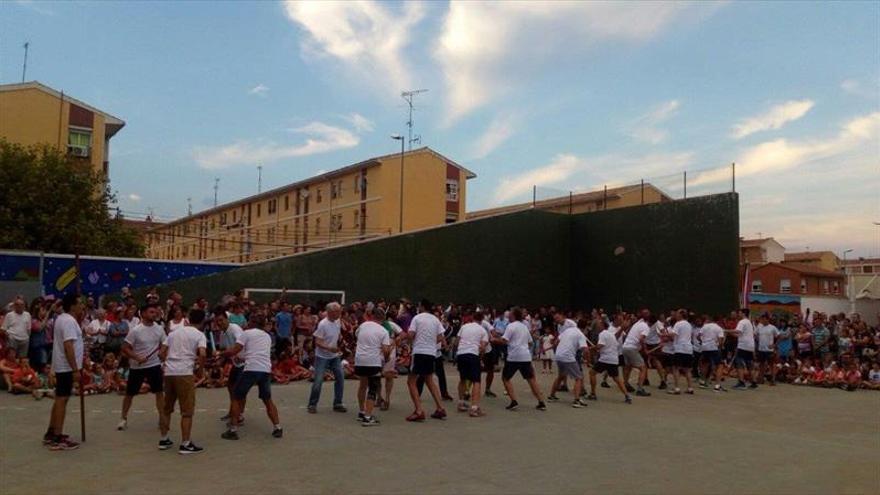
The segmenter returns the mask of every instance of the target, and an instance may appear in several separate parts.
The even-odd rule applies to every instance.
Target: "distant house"
[[[830,271],[836,271],[840,269],[840,259],[832,251],[818,251],[812,252],[809,251],[805,252],[799,252],[785,253],[784,260],[785,263],[797,263],[816,267]]]
[[[740,262],[752,264],[779,263],[783,262],[785,255],[785,247],[771,237],[766,238],[754,239],[740,239]]]
[[[770,262],[750,269],[751,293],[756,294],[763,293],[786,294],[793,294],[805,296],[836,296],[843,297],[845,293],[845,276],[840,273],[823,269],[812,265],[790,262],[782,263]]]

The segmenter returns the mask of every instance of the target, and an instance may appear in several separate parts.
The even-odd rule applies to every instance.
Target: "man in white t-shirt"
[[[765,375],[769,372],[771,376],[770,384],[775,386],[775,377],[776,373],[775,358],[776,342],[780,333],[778,328],[769,321],[769,316],[765,313],[760,316],[759,323],[756,328],[757,344],[757,354],[758,382],[763,384]]]
[[[205,321],[205,312],[200,309],[191,309],[187,318],[191,326],[179,327],[168,336],[160,351],[160,356],[164,363],[164,387],[165,395],[160,428],[161,438],[159,442],[159,450],[169,449],[173,444],[168,435],[170,423],[170,415],[174,412],[175,403],[179,401],[181,416],[181,441],[178,452],[183,455],[199,453],[204,450],[191,442],[191,434],[195,404],[195,391],[194,368],[198,362],[199,375],[204,375],[204,363],[207,345],[205,334],[197,328]]]
[[[86,336],[86,340],[90,347],[99,351],[94,355],[100,355],[109,333],[110,323],[106,318],[106,310],[99,308],[96,312],[96,318],[90,322],[85,328]]]
[[[32,319],[30,313],[25,310],[25,300],[21,297],[16,297],[13,303],[13,310],[5,315],[0,328],[0,335],[5,335],[7,344],[7,347],[15,349],[17,357],[28,357],[30,331],[31,333]]]
[[[748,388],[755,389],[758,387],[756,381],[754,372],[752,369],[754,360],[755,342],[755,331],[753,323],[749,319],[749,309],[743,308],[736,314],[739,320],[734,330],[727,331],[737,337],[737,348],[734,360],[734,364],[737,370],[739,381],[733,388],[735,390],[747,390],[745,382],[747,375],[752,384]]]
[[[412,342],[412,369],[407,379],[407,383],[414,406],[414,412],[405,419],[409,421],[424,421],[426,416],[419,396],[417,382],[422,376],[437,407],[431,417],[435,419],[443,419],[448,415],[441,404],[441,394],[434,377],[436,363],[437,346],[445,343],[445,331],[439,319],[430,312],[432,306],[429,301],[423,299],[419,305],[419,313],[411,320],[407,335]]]
[[[587,398],[589,400],[597,400],[596,391],[597,375],[604,372],[615,381],[620,391],[624,396],[626,404],[632,404],[632,399],[628,393],[622,380],[619,373],[619,366],[618,337],[612,329],[605,329],[600,332],[594,349],[598,352],[598,360],[594,366],[590,369],[590,384],[591,392]],[[604,321],[599,320],[597,323],[594,319],[594,323],[601,328],[605,326]],[[617,331],[622,332],[623,326]]]
[[[556,346],[554,357],[557,364],[558,376],[553,382],[548,400],[553,401],[559,400],[555,394],[567,377],[571,377],[574,381],[572,408],[585,408],[588,404],[580,399],[583,389],[583,372],[580,364],[577,359],[578,351],[589,360],[589,352],[585,333],[589,322],[586,318],[581,318],[575,326],[566,326],[556,339]]]
[[[240,354],[244,357],[245,365],[243,371],[234,388],[232,407],[228,429],[220,437],[229,440],[238,440],[238,428],[242,402],[255,384],[258,388],[259,398],[263,401],[267,414],[273,426],[272,437],[277,438],[282,438],[283,432],[280,422],[277,408],[272,399],[271,392],[271,356],[272,338],[265,329],[267,323],[266,316],[260,312],[252,315],[249,324],[252,328],[246,329],[238,338],[234,346],[224,352],[225,356],[230,358]]]
[[[81,327],[78,321],[82,316],[83,309],[78,297],[74,294],[66,294],[62,300],[62,313],[55,319],[53,337],[52,369],[55,375],[55,396],[51,412],[49,426],[43,438],[43,443],[52,450],[72,450],[78,448],[79,444],[63,434],[67,403],[72,392],[74,383],[80,383],[83,361],[84,345]]]
[[[698,338],[700,342],[703,370],[701,374],[706,377],[714,383],[713,390],[717,392],[726,391],[721,384],[723,377],[724,369],[722,365],[721,354],[724,338],[724,330],[716,323],[712,317],[708,315],[703,315],[703,324],[699,331]],[[706,384],[701,382],[701,386],[709,386]]]
[[[481,391],[481,360],[486,351],[489,344],[489,335],[483,324],[483,312],[466,308],[462,315],[464,323],[459,331],[456,355],[456,362],[460,377],[458,388],[458,396],[459,400],[458,411],[463,412],[467,411],[471,417],[480,417],[486,415],[480,407]],[[470,405],[468,405],[466,397],[470,397]]]
[[[158,316],[158,305],[150,302],[141,309],[141,323],[129,331],[124,341],[121,352],[124,357],[128,358],[130,371],[126,386],[126,391],[122,406],[121,417],[117,429],[121,431],[127,429],[127,418],[134,397],[138,395],[144,382],[148,383],[150,391],[154,394],[156,407],[160,419],[164,407],[162,367],[158,352],[167,339],[163,326],[155,321]]]
[[[669,331],[673,338],[672,342],[674,347],[674,366],[673,370],[674,388],[667,391],[667,393],[675,395],[681,395],[681,390],[679,387],[679,378],[683,375],[687,384],[686,394],[694,395],[694,390],[692,386],[691,370],[693,365],[693,327],[687,319],[688,315],[686,310],[680,309],[674,312],[673,317],[675,323]]]
[[[307,411],[312,414],[316,413],[326,370],[331,370],[334,377],[334,392],[333,411],[343,413],[348,411],[343,403],[344,385],[345,378],[342,365],[342,359],[338,348],[341,330],[341,323],[340,319],[342,307],[339,303],[332,302],[326,305],[326,317],[321,320],[312,336],[314,340],[315,350],[314,380],[312,384],[308,404]]]
[[[374,307],[364,314],[365,320],[356,330],[355,373],[359,380],[359,386],[357,394],[359,405],[358,420],[366,427],[378,425],[379,421],[372,415],[381,384],[383,363],[390,355],[392,341],[387,330],[379,322],[385,321],[385,311],[378,307]]]
[[[528,383],[532,393],[538,401],[536,408],[541,411],[546,411],[546,405],[536,379],[532,362],[531,348],[532,338],[530,330],[523,321],[523,313],[521,308],[515,307],[510,310],[510,320],[501,338],[502,343],[507,346],[507,357],[502,372],[502,382],[510,398],[510,403],[506,406],[507,410],[512,411],[518,409],[518,403],[515,391],[510,379],[518,372]]]
[[[230,322],[228,314],[226,310],[223,306],[216,306],[213,311],[213,315],[212,324],[215,330],[222,332],[222,339],[230,343],[228,347],[233,347],[244,330],[237,324]],[[227,388],[230,404],[227,414],[219,419],[228,423],[232,412],[232,404],[234,401],[234,392],[235,386],[243,371],[244,367],[244,360],[237,356],[232,358],[232,364],[227,381]],[[240,408],[239,424],[244,420],[243,416],[246,405],[246,399],[241,401]]]
[[[646,350],[646,339],[650,331],[649,323],[651,315],[649,309],[643,309],[640,313],[640,319],[632,325],[627,333],[622,347],[622,351],[624,359],[624,381],[625,385],[629,383],[629,379],[631,372],[635,367],[639,372],[637,380],[636,396],[650,396],[650,393],[644,390],[644,385],[647,378],[647,365],[642,355]]]

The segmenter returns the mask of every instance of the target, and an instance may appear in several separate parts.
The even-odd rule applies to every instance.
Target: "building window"
[[[321,188],[317,188],[316,191],[316,203],[321,203],[322,199],[322,192]]]
[[[256,217],[259,218],[261,215],[261,203],[257,203],[256,213]]]
[[[790,293],[791,291],[791,280],[789,279],[781,279],[780,282],[780,293]]]
[[[276,213],[277,209],[277,199],[272,199],[268,201],[268,207],[267,205],[268,213],[268,214],[272,214]]]
[[[806,279],[802,279],[800,285],[802,295],[807,293],[807,283]]]
[[[269,242],[274,242],[275,240],[275,229],[276,228],[272,227],[268,229],[267,234],[267,235]]]
[[[321,218],[316,218],[315,221],[315,233],[316,235],[320,233]]]
[[[839,295],[840,293],[840,286],[839,282],[835,280],[835,281],[832,282],[832,291],[834,295]]]
[[[862,268],[862,273],[866,274],[870,274],[874,272],[874,266],[872,265],[864,265]]]
[[[822,283],[822,288],[823,294],[829,294],[830,292],[830,285],[828,280],[823,280]]]
[[[459,185],[457,180],[451,179],[447,179],[446,184],[446,201],[457,202],[458,200]]]
[[[232,221],[234,225],[237,221],[237,212],[234,210],[233,209],[232,216]]]
[[[226,249],[226,243],[225,238],[221,237],[218,242],[219,248],[221,251]]]
[[[762,281],[757,279],[752,281],[752,292],[759,293],[763,292]]]
[[[342,214],[335,214],[331,216],[330,225],[330,231],[340,231],[342,228]]]
[[[290,197],[289,194],[284,196],[284,209],[285,211],[289,210],[289,201]]]
[[[219,217],[219,225],[221,226],[225,226],[227,223],[227,213],[223,212],[225,213],[221,213]],[[234,213],[233,211],[233,215],[234,217]]]
[[[69,153],[75,156],[88,157],[90,153],[89,151],[91,139],[91,131],[76,129],[69,129],[68,149]]]
[[[354,178],[354,191],[356,192],[360,192],[360,187],[361,177],[359,172]]]
[[[360,212],[359,210],[355,210],[354,212],[353,210],[353,226],[356,227],[360,227]]]

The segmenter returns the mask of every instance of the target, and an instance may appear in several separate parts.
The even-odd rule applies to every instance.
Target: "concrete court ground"
[[[40,445],[51,402],[0,393],[0,494],[94,493],[167,494],[332,493],[602,493],[701,493],[795,494],[880,493],[880,392],[854,392],[787,386],[721,394],[699,389],[695,396],[672,396],[657,392],[627,407],[614,390],[600,389],[599,401],[580,411],[569,407],[567,394],[545,412],[536,411],[522,379],[515,382],[523,404],[519,412],[506,412],[504,396],[485,401],[488,417],[474,419],[457,414],[449,403],[450,419],[410,425],[403,420],[410,410],[403,379],[398,379],[391,411],[382,414],[382,426],[365,429],[354,421],[354,415],[329,412],[332,390],[326,383],[319,414],[311,416],[304,409],[309,382],[272,387],[286,433],[281,441],[269,437],[270,426],[254,395],[238,443],[218,438],[224,427],[218,419],[227,403],[224,390],[198,390],[194,440],[207,450],[198,456],[180,456],[174,451],[157,451],[156,417],[150,396],[136,397],[128,432],[115,431],[121,398],[114,395],[86,397],[88,442],[75,452],[51,452]],[[79,438],[78,400],[70,405],[66,431]],[[346,402],[354,412],[356,382],[346,381]],[[551,376],[538,374],[545,391]],[[176,424],[171,438],[178,439]]]

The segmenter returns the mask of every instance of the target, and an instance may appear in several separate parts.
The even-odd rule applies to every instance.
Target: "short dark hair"
[[[430,300],[426,298],[423,298],[419,303],[424,309],[429,310],[433,307],[433,306]]]
[[[377,321],[384,321],[386,317],[386,312],[378,306],[374,306],[372,309],[371,314],[372,318],[376,320]]]
[[[160,307],[159,303],[153,302],[148,302],[141,307],[141,311],[144,311],[148,309],[153,308],[159,309]]]
[[[579,318],[577,322],[577,327],[582,330],[587,328],[589,324],[589,320],[585,318]]]
[[[188,317],[189,323],[193,325],[197,325],[202,323],[205,320],[206,314],[204,310],[195,308],[189,310]]]
[[[222,305],[218,305],[213,308],[212,312],[215,317],[224,317],[224,318],[228,317],[226,311],[226,310]]]
[[[521,321],[523,318],[523,312],[521,308],[517,306],[514,306],[510,311],[510,316],[516,321]]]
[[[63,296],[62,301],[62,307],[65,312],[68,312],[75,305],[79,302],[79,296],[74,293],[68,293]]]

